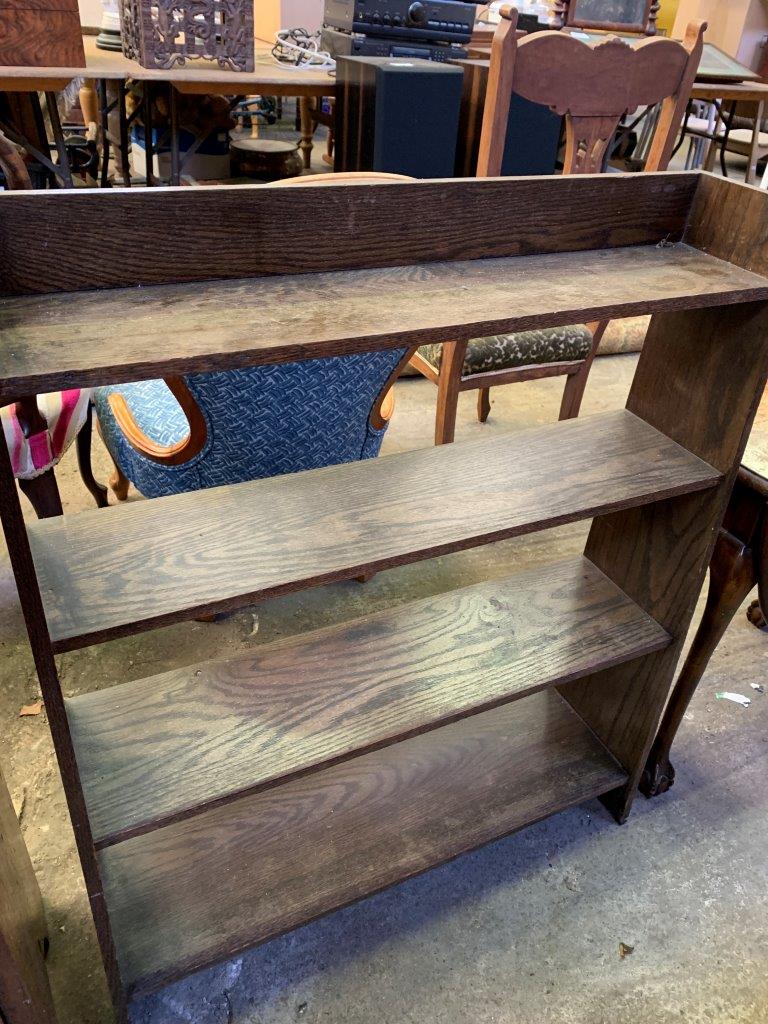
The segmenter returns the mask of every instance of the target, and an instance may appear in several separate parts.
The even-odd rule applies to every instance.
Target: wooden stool
[[[264,181],[273,181],[296,176],[302,173],[303,165],[298,142],[248,137],[231,141],[231,154],[232,172],[234,176],[252,177]]]

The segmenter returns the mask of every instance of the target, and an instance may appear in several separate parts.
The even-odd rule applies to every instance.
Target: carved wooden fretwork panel
[[[185,63],[190,57],[218,62],[219,66],[237,71],[253,71],[254,65],[253,0],[121,0],[121,24],[124,54],[147,67],[168,68]]]

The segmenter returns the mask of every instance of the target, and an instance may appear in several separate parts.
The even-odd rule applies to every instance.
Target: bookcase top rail
[[[639,504],[715,486],[722,474],[634,415],[622,410],[455,445],[443,446],[372,460],[186,493],[29,523],[28,530],[51,637],[60,652],[211,611],[243,606],[255,599],[342,579]]]
[[[681,236],[701,179],[698,173],[648,174],[415,181],[325,186],[321,189],[261,186],[25,192],[0,192],[0,294],[26,294],[367,268],[648,244]],[[87,244],[76,244],[87,226]]]
[[[656,245],[299,275],[11,298],[0,301],[0,402],[6,403],[23,396],[62,389],[313,358],[649,313],[768,299],[768,279],[682,244]]]

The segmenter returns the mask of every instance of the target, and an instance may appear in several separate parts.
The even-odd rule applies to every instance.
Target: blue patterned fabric
[[[95,389],[94,400],[104,442],[120,470],[147,498],[375,457],[379,451],[387,425],[376,431],[369,422],[372,407],[406,349],[399,349],[209,374],[190,375],[184,378],[206,421],[209,435],[199,455],[181,466],[167,466],[151,461],[133,449],[117,425],[108,403],[109,394],[122,393],[141,430],[160,445],[172,445],[188,435],[188,423],[173,395],[161,379]]]

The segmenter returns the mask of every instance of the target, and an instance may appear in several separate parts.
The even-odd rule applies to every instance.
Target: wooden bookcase
[[[129,999],[585,799],[600,795],[620,822],[629,814],[768,369],[768,195],[700,173],[402,183],[289,190],[258,187],[1,194],[0,402],[53,389],[211,370],[654,312],[626,409],[488,439],[24,524],[4,445],[0,447],[0,511],[65,786],[116,1012],[124,1022]],[[263,647],[232,661],[198,665],[64,700],[54,655],[209,612],[585,518],[593,520],[584,556],[505,580],[477,585]],[[312,245],[295,238],[285,225],[314,223]],[[87,228],[88,241],[73,258],[71,238]]]

